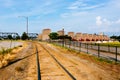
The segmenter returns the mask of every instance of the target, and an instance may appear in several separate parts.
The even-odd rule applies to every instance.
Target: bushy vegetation
[[[93,43],[93,45],[98,45],[99,44],[101,46],[107,46],[116,47],[114,46],[120,47],[120,42],[109,42],[107,43]]]
[[[23,71],[24,69],[21,67],[16,67],[15,70],[19,72]]]
[[[2,48],[2,51],[1,49],[0,54],[4,55],[11,52],[12,50],[13,49],[8,49]]]
[[[110,37],[111,39],[118,40],[120,43],[120,35],[118,36],[114,36],[114,35]]]
[[[58,39],[58,33],[54,32],[53,32],[49,34],[50,39],[54,40],[57,39]]]
[[[13,39],[12,35],[8,35],[8,39],[11,39],[9,40]]]
[[[22,40],[27,40],[29,38],[26,32],[23,32],[23,33],[21,37]]]
[[[66,39],[71,40],[72,38],[70,36],[66,35],[58,35],[58,33],[54,32],[53,32],[49,34],[50,39],[54,40],[61,39]]]
[[[17,49],[18,47],[22,47],[22,45],[20,45],[17,47],[7,49],[3,48],[0,50],[0,55],[4,55],[12,52],[13,49]]]

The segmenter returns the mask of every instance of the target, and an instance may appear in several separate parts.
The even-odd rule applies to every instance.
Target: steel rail
[[[72,80],[76,80],[76,78],[64,67],[53,55],[42,45],[41,45],[50,55],[58,64],[69,76]]]
[[[36,47],[36,56],[37,66],[37,70],[38,80],[41,80],[41,76],[40,69],[40,65],[39,61],[38,50],[37,45]]]

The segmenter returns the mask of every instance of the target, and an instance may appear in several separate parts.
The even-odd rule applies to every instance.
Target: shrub
[[[4,55],[11,52],[12,50],[13,49],[8,49],[2,48],[2,51],[1,49],[0,54]]]
[[[19,72],[23,71],[24,69],[21,67],[16,67],[15,70]]]

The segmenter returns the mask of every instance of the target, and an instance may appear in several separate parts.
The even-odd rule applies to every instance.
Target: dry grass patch
[[[21,67],[19,66],[14,69],[18,72],[21,72],[25,70]]]
[[[21,45],[20,45],[11,49],[6,49],[5,51],[4,47],[0,52],[0,68],[1,68],[8,65],[8,63],[12,62],[16,57],[16,54],[20,51],[26,47],[27,47],[27,45],[24,41],[23,43],[25,44]]]
[[[113,61],[103,58],[99,58],[96,56],[90,55],[92,54],[87,54],[83,52],[76,51],[72,49],[66,48],[65,46],[65,48],[58,45],[52,44],[54,45],[49,44],[52,46],[56,46],[54,47],[56,48],[65,54],[71,54],[77,56],[81,59],[88,61],[90,63],[96,64],[96,66],[97,66],[108,73],[109,74],[111,74],[111,76],[115,77],[115,80],[120,80],[120,63]]]

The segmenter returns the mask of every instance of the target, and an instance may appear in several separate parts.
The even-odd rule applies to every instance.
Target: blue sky
[[[20,16],[27,16],[29,20],[29,32],[34,32],[41,33],[42,29],[47,28],[51,28],[53,32],[54,31],[57,31],[62,29],[63,28],[64,28],[66,32],[72,31],[76,32],[89,33],[98,33],[103,32],[107,34],[109,33],[114,34],[118,34],[120,30],[120,0],[0,0],[0,32],[16,32],[21,33],[25,31],[26,31],[26,19],[22,17],[17,17]]]

